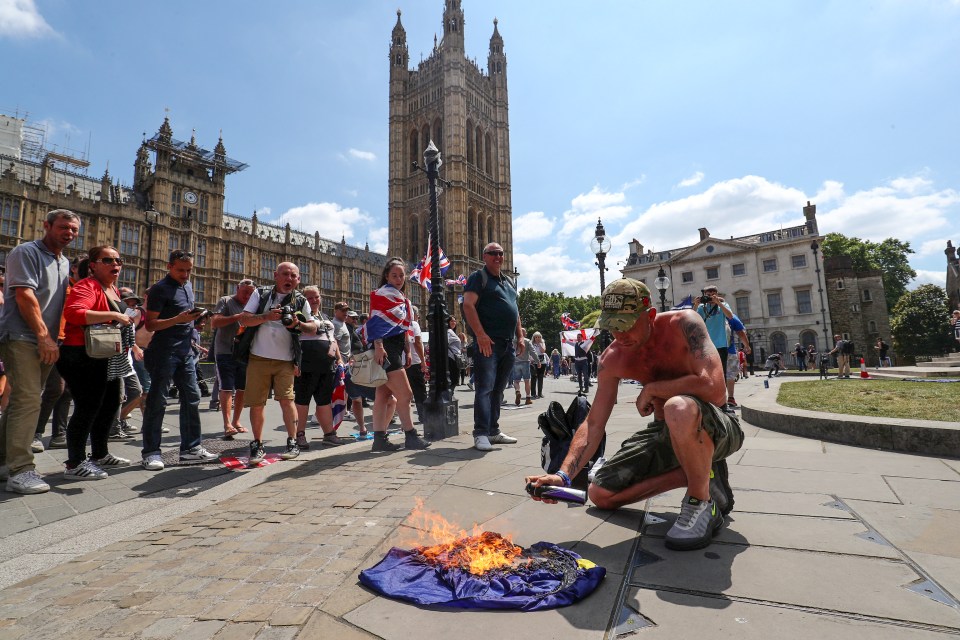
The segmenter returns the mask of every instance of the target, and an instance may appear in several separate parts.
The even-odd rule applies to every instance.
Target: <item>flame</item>
[[[469,532],[450,522],[438,514],[424,510],[422,501],[418,497],[416,506],[409,519],[411,525],[417,529],[418,537],[415,551],[424,557],[429,563],[448,568],[461,568],[475,575],[482,575],[491,570],[511,566],[524,550],[513,543],[510,535],[504,536],[497,533],[482,531],[478,525],[474,524]]]

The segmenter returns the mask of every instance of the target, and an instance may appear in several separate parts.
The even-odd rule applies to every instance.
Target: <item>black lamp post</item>
[[[663,312],[667,311],[665,298],[666,296],[666,292],[670,285],[670,281],[661,264],[655,282],[655,286],[659,292],[660,298],[660,311]]]
[[[595,236],[591,239],[590,244],[591,251],[595,254],[597,260],[596,265],[599,267],[600,277],[601,306],[602,304],[602,294],[605,287],[605,259],[611,247],[611,241],[606,237],[605,230],[599,217],[595,232]],[[598,341],[601,352],[609,343],[606,331],[601,330]]]
[[[448,314],[445,303],[444,282],[440,267],[439,217],[437,183],[439,179],[439,168],[442,164],[441,154],[431,139],[424,153],[428,183],[430,214],[429,230],[431,241],[431,291],[428,304],[430,363],[429,379],[430,385],[428,398],[424,406],[425,415],[421,419],[426,437],[433,440],[458,435],[458,402],[448,396],[449,382],[447,355],[448,346],[447,331]]]
[[[153,251],[154,229],[160,214],[154,207],[151,201],[147,208],[144,212],[145,218],[148,224],[148,245],[146,257],[146,267],[144,270],[144,293],[151,285],[151,271]]]
[[[829,351],[830,339],[829,330],[826,319],[826,306],[824,302],[824,291],[822,282],[820,262],[818,256],[819,244],[815,238],[811,243],[810,247],[813,252],[818,283],[818,289],[820,298],[824,337],[825,350]]]

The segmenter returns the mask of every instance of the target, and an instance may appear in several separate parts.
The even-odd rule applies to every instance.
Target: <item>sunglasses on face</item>
[[[485,253],[486,255],[497,256],[499,257],[504,255],[504,251],[486,251]]]
[[[124,263],[122,259],[118,257],[117,258],[111,257],[104,257],[94,262],[99,262],[103,264],[110,265],[116,264],[117,265],[122,266]]]

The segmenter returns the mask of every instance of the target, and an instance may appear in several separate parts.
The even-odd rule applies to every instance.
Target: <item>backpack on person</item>
[[[854,351],[855,347],[853,342],[849,340],[845,340],[842,344],[840,350],[841,354],[846,355],[850,355],[850,356],[854,355]]]
[[[546,411],[538,417],[538,426],[544,434],[541,446],[541,464],[545,472],[552,474],[559,470],[568,452],[575,432],[584,421],[591,406],[586,397],[578,395],[565,412],[557,401],[550,402]],[[572,480],[572,487],[586,490],[588,483],[587,476],[594,463],[604,454],[606,439],[605,434],[596,451],[588,463]]]

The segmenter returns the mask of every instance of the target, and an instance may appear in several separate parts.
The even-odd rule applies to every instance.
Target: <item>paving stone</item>
[[[236,615],[243,610],[247,603],[243,601],[225,600],[218,603],[197,615],[197,620],[231,620]]]
[[[262,603],[258,604],[249,604],[239,611],[232,619],[236,622],[249,622],[256,621],[261,622],[269,620],[276,609],[278,605],[267,603]]]
[[[374,635],[331,616],[321,611],[316,611],[304,626],[297,638],[301,640],[328,640],[333,637],[339,640],[375,640],[379,637]]]
[[[207,640],[215,636],[226,624],[225,622],[216,620],[210,620],[208,621],[194,621],[189,623],[176,634],[177,640]]]
[[[292,627],[268,627],[263,629],[262,629],[256,637],[256,640],[291,640],[295,637],[299,630],[299,629]]]
[[[269,623],[270,627],[295,626],[303,625],[314,610],[312,607],[278,606],[272,612],[269,619]]]

